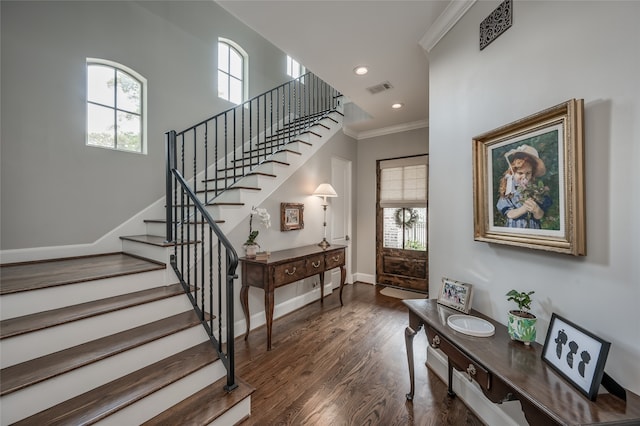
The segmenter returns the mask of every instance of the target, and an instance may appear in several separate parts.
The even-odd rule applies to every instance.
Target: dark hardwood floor
[[[410,390],[404,336],[404,330],[408,323],[408,312],[400,300],[378,294],[381,287],[358,283],[345,287],[343,295],[344,307],[340,306],[338,291],[326,297],[322,306],[319,301],[273,321],[273,350],[266,352],[266,328],[261,327],[252,331],[247,341],[241,337],[236,340],[236,373],[257,389],[252,396],[252,415],[240,426],[259,425],[480,425],[484,424],[458,398],[450,399],[446,393],[446,385],[426,367],[426,337],[422,330],[414,339],[416,374],[416,392],[413,402],[408,402],[404,395]]]

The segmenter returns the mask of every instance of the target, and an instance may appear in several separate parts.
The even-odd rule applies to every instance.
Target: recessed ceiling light
[[[354,68],[354,73],[357,75],[364,75],[368,73],[368,68],[365,66],[356,66],[358,67]]]
[[[403,104],[401,103],[394,103],[392,106],[393,109],[398,109],[403,107]]]

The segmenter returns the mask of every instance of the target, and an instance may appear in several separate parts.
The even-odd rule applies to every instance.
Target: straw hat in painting
[[[543,161],[539,157],[538,153],[536,149],[529,145],[522,145],[518,147],[507,152],[505,155],[509,162],[509,164],[514,160],[520,158],[528,157],[532,162],[536,164],[534,177],[538,177],[543,176],[546,172],[546,167]]]

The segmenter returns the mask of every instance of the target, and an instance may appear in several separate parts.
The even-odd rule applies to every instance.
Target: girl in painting
[[[500,181],[499,188],[499,199],[496,205],[497,209],[505,216],[507,227],[520,228],[541,229],[540,220],[544,217],[545,213],[552,203],[551,199],[548,195],[549,189],[540,182],[536,183],[535,179],[542,176],[547,172],[544,162],[539,158],[537,150],[528,145],[523,145],[509,151],[505,155],[509,166]]]

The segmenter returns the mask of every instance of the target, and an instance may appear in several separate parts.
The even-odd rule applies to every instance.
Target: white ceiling
[[[248,0],[217,1],[225,9],[342,93],[367,114],[371,117],[365,120],[356,115],[345,118],[345,132],[355,137],[363,138],[405,129],[428,126],[428,61],[426,52],[420,42],[441,15],[445,15],[451,1],[423,0],[419,1],[391,0],[367,1],[363,0],[337,1],[298,0],[294,1]],[[366,88],[389,81],[394,88],[372,95]],[[358,65],[368,65],[369,73],[364,76],[356,76],[352,70]],[[404,108],[394,110],[390,106],[397,102],[404,103]]]

